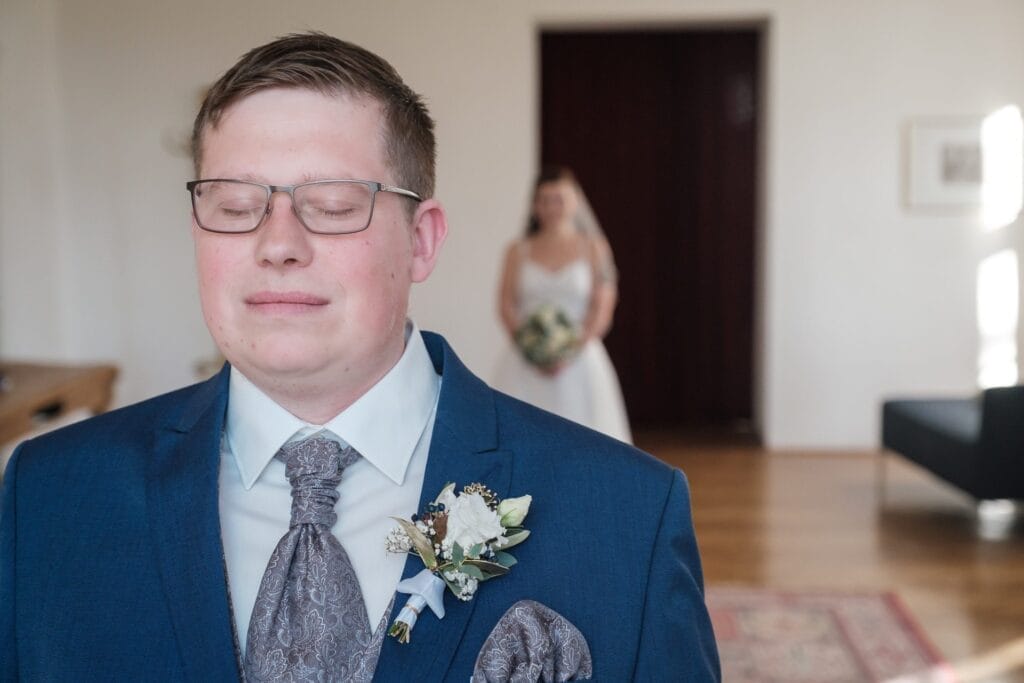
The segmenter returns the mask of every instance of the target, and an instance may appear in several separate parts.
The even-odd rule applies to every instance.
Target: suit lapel
[[[493,393],[484,383],[469,372],[439,336],[424,332],[423,336],[435,366],[442,376],[442,385],[420,503],[420,509],[433,500],[447,482],[455,482],[459,487],[476,482],[485,484],[501,497],[507,496],[512,474],[512,455],[499,450]],[[393,638],[385,638],[377,670],[376,680],[443,680],[449,670],[477,601],[464,602],[457,600],[446,591],[444,620],[439,620],[428,609],[419,619],[411,635],[410,643],[403,645]],[[424,568],[418,556],[410,555],[404,569],[403,578],[412,577]],[[394,615],[404,605],[407,595],[396,593]]]
[[[147,472],[147,509],[166,598],[187,679],[229,680],[238,678],[220,532],[218,494],[220,439],[223,428],[227,394],[228,369],[226,365],[218,376],[199,386],[188,400],[180,420],[161,429],[156,438],[154,454]]]
[[[198,388],[189,399],[180,420],[157,433],[153,458],[147,473],[147,495],[149,525],[154,538],[163,585],[187,679],[231,680],[238,677],[220,531],[218,493],[220,441],[224,426],[229,368],[225,367],[219,375]],[[498,450],[497,420],[493,392],[467,369],[438,335],[422,333],[436,370],[442,375],[442,386],[419,507],[433,500],[447,482],[485,484],[503,498],[507,496],[512,474],[512,454]],[[377,668],[376,680],[443,680],[450,668],[477,601],[462,602],[445,595],[446,618],[439,620],[429,611],[419,619],[409,644],[402,645],[392,638],[385,638]],[[402,578],[413,576],[423,568],[417,556],[408,557]],[[396,593],[396,608],[400,608],[407,596]]]

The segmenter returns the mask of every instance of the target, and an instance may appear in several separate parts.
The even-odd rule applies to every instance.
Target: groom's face
[[[221,234],[204,231],[192,221],[204,320],[226,358],[256,384],[282,388],[334,381],[346,387],[372,386],[400,357],[411,282],[424,279],[429,272],[416,254],[416,225],[422,206],[410,212],[409,199],[390,192],[377,193],[370,227],[359,233],[326,236],[309,232],[293,213],[289,195],[278,192],[271,197],[270,211],[256,231],[243,234]],[[216,126],[204,131],[201,178],[246,180],[269,185],[293,185],[313,180],[356,179],[398,184],[384,158],[381,106],[367,97],[330,96],[303,89],[274,88],[248,96],[227,109]]]

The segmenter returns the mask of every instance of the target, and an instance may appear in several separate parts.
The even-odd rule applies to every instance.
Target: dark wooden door
[[[611,243],[620,272],[620,298],[614,328],[605,341],[619,374],[633,427],[732,425],[751,420],[752,388],[759,31],[730,29],[644,32],[542,32],[541,157],[545,163],[566,164],[575,170]]]

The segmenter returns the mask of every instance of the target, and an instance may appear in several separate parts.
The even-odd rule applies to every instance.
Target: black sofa
[[[882,444],[885,449],[896,452],[980,501],[999,499],[1024,499],[1024,385],[986,389],[975,397],[954,399],[910,399],[885,401],[882,410]]]

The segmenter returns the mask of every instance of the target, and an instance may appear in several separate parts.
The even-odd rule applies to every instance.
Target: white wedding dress
[[[598,340],[590,340],[570,363],[554,376],[546,375],[525,360],[512,342],[500,361],[494,379],[495,388],[534,405],[626,442],[631,442],[631,435],[620,386],[612,363],[602,342]],[[577,327],[581,327],[588,310],[593,277],[590,262],[581,256],[555,271],[550,270],[524,255],[518,276],[519,319],[524,320],[542,305],[549,304],[561,308]]]

